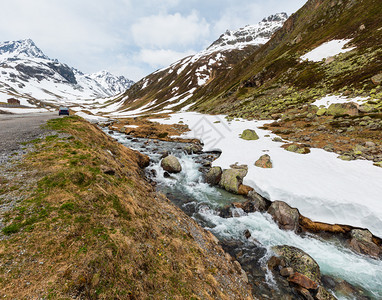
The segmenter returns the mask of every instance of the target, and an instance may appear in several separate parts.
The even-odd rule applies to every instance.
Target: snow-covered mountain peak
[[[6,102],[10,95],[16,98],[23,98],[35,101],[49,101],[53,103],[63,104],[66,101],[77,101],[83,99],[90,99],[110,97],[121,93],[127,90],[134,83],[122,76],[115,76],[105,70],[94,74],[86,74],[57,60],[50,59],[41,51],[31,39],[24,40],[0,42],[0,102]]]
[[[8,41],[0,43],[0,60],[3,61],[9,59],[17,59],[34,58],[49,59],[35,44],[31,39],[23,39],[25,40],[12,41]]]
[[[281,27],[288,17],[286,13],[278,13],[265,18],[257,24],[253,25],[248,25],[238,30],[228,30],[223,34],[206,50],[220,51],[218,49],[227,50],[236,48],[240,49],[250,45],[258,45],[265,44],[271,37],[274,32]]]
[[[118,94],[123,92],[127,89],[132,85],[135,83],[133,81],[128,79],[123,76],[118,76],[114,75],[107,71],[103,70],[89,75],[87,75],[91,78],[96,81],[103,87],[112,91],[114,95],[115,94]]]

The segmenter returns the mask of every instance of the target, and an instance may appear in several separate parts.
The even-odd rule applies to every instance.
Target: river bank
[[[180,154],[179,159],[182,165],[186,165],[187,175],[172,175],[169,179],[160,174],[164,172],[157,163],[154,174],[156,175],[155,181],[163,183],[160,184],[171,200],[179,202],[179,198],[188,199],[186,202],[176,203],[184,210],[196,219],[205,227],[219,237],[224,246],[224,240],[231,240],[227,245],[227,249],[234,255],[238,248],[231,246],[237,242],[232,243],[232,235],[240,241],[241,246],[248,245],[248,240],[243,233],[249,231],[251,240],[250,245],[247,249],[254,248],[257,242],[263,247],[263,242],[268,250],[279,243],[291,244],[305,250],[315,258],[323,269],[323,274],[331,274],[338,278],[344,275],[343,273],[348,274],[346,279],[359,286],[364,286],[367,290],[372,291],[371,297],[380,296],[372,293],[380,289],[382,283],[378,281],[377,271],[380,263],[361,256],[359,257],[342,246],[338,241],[325,239],[321,240],[308,235],[298,237],[293,233],[274,234],[274,226],[279,227],[273,221],[272,217],[266,214],[265,220],[260,221],[256,219],[261,215],[260,219],[265,217],[261,214],[257,213],[246,213],[237,209],[232,218],[225,220],[219,215],[222,205],[218,205],[207,196],[206,199],[206,189],[203,176],[203,162],[197,166],[190,167],[191,163]],[[140,141],[131,137],[126,141],[122,141],[128,146],[144,151],[148,154],[152,150],[158,151],[158,140],[155,147],[149,147],[150,142],[147,139],[142,146],[137,146]],[[251,264],[252,269],[259,270],[264,267],[264,258],[262,268],[257,257],[257,268],[255,263]],[[233,201],[240,202],[227,195],[222,197],[230,200],[225,202],[221,200],[226,205]],[[271,226],[272,230],[266,230],[268,222],[275,225]],[[232,227],[240,228],[239,232],[232,233]],[[268,281],[263,273],[263,279],[256,282],[270,282]],[[180,124],[187,123],[186,118],[181,117]],[[354,269],[348,268],[348,262],[352,262]],[[131,132],[135,130],[128,127],[123,130]],[[120,142],[123,138],[124,134],[116,137]],[[368,282],[374,282],[376,286],[368,286]],[[258,248],[252,253],[262,253]],[[171,120],[166,120],[161,122],[170,124]],[[192,178],[189,182],[182,177]],[[268,236],[263,236],[263,231],[267,232]],[[313,240],[312,245],[308,242],[311,238]],[[172,152],[177,151],[174,146]],[[369,271],[364,271],[365,266]],[[368,265],[370,262],[374,267]],[[280,241],[277,239],[283,236]],[[219,194],[215,190],[214,194]],[[186,186],[181,188],[182,184]],[[225,232],[223,235],[221,231]],[[263,250],[264,253],[268,252]],[[261,258],[265,257],[260,255]]]

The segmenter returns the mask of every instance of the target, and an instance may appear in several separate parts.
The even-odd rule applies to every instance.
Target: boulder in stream
[[[221,167],[215,166],[217,167],[214,167],[210,168],[205,177],[207,183],[211,185],[215,185],[219,184],[220,181],[222,176],[222,171]]]
[[[239,168],[235,169],[227,169],[222,172],[222,175],[219,184],[222,187],[226,190],[230,192],[238,194],[239,190],[239,187],[242,183],[243,179],[246,175],[248,171],[248,170],[244,168],[240,169]]]
[[[180,164],[178,159],[174,156],[172,155],[170,155],[161,160],[161,167],[166,171],[170,173],[178,173],[182,171],[182,168]]]

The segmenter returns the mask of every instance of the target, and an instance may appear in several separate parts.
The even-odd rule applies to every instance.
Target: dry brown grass
[[[0,242],[0,295],[6,299],[67,299],[71,298],[86,299],[244,299],[252,297],[248,286],[241,272],[226,255],[213,236],[204,230],[171,203],[162,195],[158,195],[143,177],[143,172],[138,163],[142,157],[139,153],[119,145],[94,126],[78,118],[70,117],[51,122],[51,127],[62,130],[73,136],[66,139],[51,138],[36,145],[36,150],[23,163],[24,168],[37,171],[41,179],[31,198],[21,203],[11,212],[6,225],[11,229],[5,239]],[[107,166],[115,171],[115,175],[107,175],[101,171],[101,166]]]

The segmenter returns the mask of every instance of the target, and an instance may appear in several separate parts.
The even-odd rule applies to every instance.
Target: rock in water
[[[295,231],[298,229],[299,223],[299,214],[297,209],[296,208],[292,208],[286,203],[282,201],[274,201],[271,205],[268,210],[268,213],[273,217],[274,221],[278,224],[281,229],[291,230]]]
[[[252,210],[250,211],[245,211],[248,213],[258,211],[262,212],[267,210],[270,205],[270,201],[263,197],[261,195],[254,191],[252,191],[248,193],[248,198],[251,200],[247,201],[251,204]]]
[[[272,247],[272,250],[278,255],[285,261],[287,267],[291,267],[294,271],[299,273],[305,276],[311,280],[317,283],[321,283],[321,277],[319,265],[317,263],[311,256],[302,250],[291,246],[284,245],[282,246],[278,246]]]
[[[270,156],[268,154],[264,154],[266,155],[262,155],[255,163],[255,166],[263,168],[271,168],[273,167]]]
[[[161,161],[161,167],[166,171],[170,173],[178,173],[182,171],[182,168],[180,164],[178,159],[174,156],[172,155],[170,155],[166,157]]]
[[[219,185],[229,192],[235,193],[237,194],[239,190],[239,187],[242,183],[243,179],[246,175],[248,171],[246,170],[248,169],[227,169],[223,171]]]
[[[254,130],[250,129],[245,129],[241,135],[240,134],[240,138],[244,139],[245,140],[258,140],[259,138],[257,134]]]
[[[316,296],[315,294],[315,299],[320,300],[335,300],[338,298],[336,298],[331,294],[324,288],[321,285],[318,289]]]
[[[371,233],[369,230],[353,229],[352,231],[351,229],[351,234],[350,247],[355,251],[361,254],[365,254],[375,258],[379,258],[379,257],[382,253],[382,249],[381,249],[373,242]]]
[[[214,167],[210,168],[206,175],[206,182],[211,185],[216,185],[220,182],[222,174],[222,170],[221,167]]]

